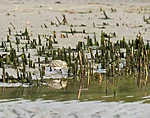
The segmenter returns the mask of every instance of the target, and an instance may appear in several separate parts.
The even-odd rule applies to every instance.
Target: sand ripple
[[[138,118],[149,118],[150,111],[148,110],[150,106],[150,104],[142,104],[142,102],[127,103],[109,102],[110,103],[106,102],[94,101],[89,102],[69,101],[65,102],[45,101],[33,101],[35,102],[20,100],[22,101],[9,102],[5,102],[0,104],[0,118]]]

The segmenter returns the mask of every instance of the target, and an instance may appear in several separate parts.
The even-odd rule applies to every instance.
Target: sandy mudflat
[[[150,26],[143,21],[144,14],[146,18],[149,18],[150,9],[148,1],[144,1],[142,5],[140,1],[128,3],[124,1],[121,3],[116,2],[111,5],[111,2],[99,3],[95,0],[95,4],[88,0],[89,3],[86,3],[85,1],[73,3],[70,0],[67,5],[64,1],[62,4],[56,4],[52,2],[46,1],[43,2],[39,1],[4,1],[4,0],[0,2],[0,39],[6,40],[6,36],[8,33],[8,27],[10,27],[13,33],[21,31],[24,31],[25,26],[27,27],[32,39],[37,37],[38,34],[46,34],[48,35],[53,34],[54,29],[58,35],[57,40],[59,44],[58,46],[63,47],[61,46],[69,47],[67,46],[75,47],[78,41],[85,41],[84,37],[89,35],[89,36],[93,37],[94,31],[97,35],[97,39],[99,39],[100,33],[103,30],[109,34],[116,33],[116,37],[112,38],[111,41],[121,40],[124,35],[127,40],[131,40],[136,38],[136,35],[142,35],[145,40],[149,40]],[[93,102],[87,102],[69,101],[65,102],[43,101],[37,101],[33,102],[21,100],[16,102],[8,102],[0,103],[0,118],[14,118],[18,117],[25,118],[149,118],[150,114],[149,107],[150,109],[150,104],[144,104],[140,101],[131,103],[105,102],[91,101]],[[73,24],[74,25],[73,29],[79,31],[85,29],[88,34],[83,34],[69,35],[69,38],[60,38],[61,31],[70,31],[70,27],[67,25],[59,25],[58,27],[50,24],[51,21],[58,24],[58,23],[55,17],[57,16],[61,21],[62,18],[62,13],[66,15],[69,25]],[[100,12],[100,8],[105,10],[110,19],[105,20],[102,12]],[[111,12],[111,8],[116,9],[116,12]],[[44,28],[44,22],[48,28]],[[95,23],[95,27],[93,27],[93,22]],[[101,29],[104,25],[105,29]],[[87,27],[83,27],[84,24]],[[12,29],[14,25],[15,29]],[[115,25],[118,23],[119,26]]]
[[[82,1],[81,3],[73,2],[69,1],[68,4],[64,2],[61,4],[55,4],[51,1],[52,2],[28,1],[22,1],[18,2],[14,1],[6,1],[0,2],[0,29],[1,27],[0,34],[0,38],[3,38],[5,41],[6,35],[8,32],[8,27],[10,27],[14,33],[20,31],[24,31],[24,27],[26,26],[31,34],[32,34],[32,38],[37,38],[37,34],[52,34],[54,29],[58,35],[57,39],[59,44],[59,46],[63,46],[68,47],[68,45],[75,46],[79,40],[86,41],[83,37],[89,35],[93,37],[94,31],[97,35],[98,39],[102,30],[109,34],[116,32],[116,36],[110,40],[114,41],[122,39],[123,35],[128,40],[135,39],[137,34],[141,33],[145,40],[149,40],[149,25],[143,21],[143,16],[149,17],[149,3],[143,1],[143,5],[138,2],[130,3],[126,3],[122,2],[122,4],[114,1],[112,5],[111,2],[101,3],[93,3],[89,1],[89,3]],[[58,23],[55,17],[57,16],[61,22],[62,18],[62,13],[65,14],[69,25],[74,24],[73,30],[82,31],[84,28],[88,34],[83,36],[82,34],[73,35],[69,35],[69,38],[66,39],[60,38],[60,31],[70,31],[70,27],[66,25],[61,25],[57,27],[54,25],[51,26],[50,23],[51,21],[58,24]],[[111,19],[105,20],[102,12],[100,12],[100,8],[106,11],[107,15]],[[44,22],[48,28],[41,28],[41,26],[44,26]],[[102,26],[104,26],[103,23],[109,24],[105,25],[105,29],[101,29]],[[111,12],[111,8],[116,9],[116,12]],[[14,25],[15,29],[9,24],[11,23]],[[86,27],[81,27],[78,25],[86,25]],[[93,26],[93,21],[95,24],[95,29]],[[117,22],[120,26],[115,26]],[[11,15],[6,15],[9,13]],[[27,21],[30,23],[28,25]],[[91,11],[91,13],[88,12]]]
[[[107,102],[94,101],[88,102],[70,101],[62,102],[48,101],[44,101],[38,100],[33,102],[22,100],[14,102],[5,102],[0,104],[0,117],[3,118],[18,118],[16,117],[23,118],[149,118],[150,116],[150,112],[148,109],[150,108],[150,104],[142,104],[142,102],[126,103],[111,102],[107,103]]]

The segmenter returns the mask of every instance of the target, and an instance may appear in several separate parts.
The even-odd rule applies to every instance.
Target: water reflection
[[[14,88],[2,87],[0,89],[0,99],[6,99],[21,98],[33,100],[39,99],[52,100],[64,101],[69,100],[78,100],[76,99],[83,100],[93,100],[114,101],[135,101],[144,99],[146,99],[142,97],[149,95],[150,93],[150,86],[148,86],[149,82],[149,76],[147,75],[140,75],[136,76],[136,77],[131,75],[114,77],[107,77],[104,75],[100,75],[100,79],[90,78],[90,82],[88,85],[88,81],[85,77],[84,81],[78,81],[77,79],[61,80],[46,80],[48,84],[47,84],[40,86],[20,87],[12,87]],[[128,97],[128,96],[132,96],[133,97]]]
[[[62,81],[64,80],[52,80],[48,82],[48,86],[55,89],[62,89],[67,87],[68,80]]]

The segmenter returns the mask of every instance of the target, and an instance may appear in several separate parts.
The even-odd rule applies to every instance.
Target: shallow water
[[[142,104],[145,103],[149,103],[150,99],[150,90],[149,81],[145,83],[147,79],[143,77],[137,78],[139,77],[126,76],[122,76],[118,77],[104,79],[100,85],[99,80],[91,80],[89,87],[86,82],[82,85],[84,86],[81,91],[81,95],[78,100],[78,95],[80,88],[81,83],[76,80],[78,79],[70,79],[66,88],[62,89],[58,89],[50,87],[44,85],[39,87],[35,86],[29,87],[14,87],[10,88],[6,87],[0,87],[0,118],[14,118],[18,117],[27,118],[67,118],[102,118],[100,117],[109,118],[135,118],[140,117],[149,118],[149,110],[150,104]],[[50,80],[45,80],[50,83]]]
[[[91,80],[90,84],[88,87],[86,79],[82,85],[81,92],[81,94],[79,100],[84,101],[93,101],[97,100],[104,101],[112,101],[110,102],[117,101],[122,101],[129,102],[138,101],[142,100],[149,99],[150,91],[149,81],[146,83],[147,80],[143,77],[142,78],[129,76],[121,76],[119,77],[114,77],[116,78],[111,77],[103,80],[102,83],[99,83],[99,80]],[[80,88],[81,83],[76,80],[78,79],[69,79],[68,82],[67,87],[65,88],[56,87],[50,86],[45,85],[37,87],[38,86],[22,87],[10,87],[12,88],[6,87],[1,87],[0,94],[0,99],[12,99],[21,98],[29,100],[35,100],[39,99],[48,100],[65,101],[72,100],[78,100],[78,96]],[[45,80],[49,83],[51,83],[51,80]],[[58,86],[60,85],[55,85]]]

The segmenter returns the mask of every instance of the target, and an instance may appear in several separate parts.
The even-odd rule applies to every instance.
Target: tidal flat
[[[10,0],[0,1],[0,87],[0,117],[3,118],[29,117],[34,118],[71,118],[75,117],[84,118],[136,118],[140,117],[149,118],[150,113],[148,110],[150,106],[149,103],[150,93],[149,80],[150,54],[149,37],[150,29],[149,6],[150,2],[145,0],[141,2],[140,0],[134,1],[125,1],[113,2],[109,0],[105,1],[93,0],[95,1],[81,1],[77,0],[73,1],[54,1],[47,0],[43,1],[25,0],[20,1]],[[67,62],[67,68],[59,70],[49,67],[50,60],[61,60]]]

